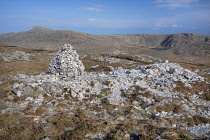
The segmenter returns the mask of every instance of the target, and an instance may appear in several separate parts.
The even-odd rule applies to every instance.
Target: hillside
[[[101,139],[107,140],[120,139],[126,140],[151,139],[210,139],[210,74],[210,69],[203,65],[188,64],[182,63],[179,64],[146,55],[131,55],[126,53],[114,52],[108,52],[104,53],[99,56],[79,56],[73,46],[69,44],[65,44],[56,54],[51,51],[45,50],[16,47],[0,43],[0,103],[0,139],[6,139],[22,140],[29,139],[52,140],[79,139],[84,140],[88,139],[92,140]]]
[[[3,43],[15,46],[38,49],[51,50],[59,50],[58,46],[62,46],[65,42],[74,45],[79,54],[89,54],[93,55],[98,54],[109,51],[117,51],[128,52],[132,54],[145,54],[150,55],[164,59],[168,59],[174,61],[181,61],[192,62],[196,63],[209,64],[208,60],[210,59],[210,36],[192,33],[174,34],[145,34],[123,35],[96,35],[79,32],[67,30],[55,30],[44,27],[38,26],[34,26],[31,30],[22,32],[0,34],[0,42]]]

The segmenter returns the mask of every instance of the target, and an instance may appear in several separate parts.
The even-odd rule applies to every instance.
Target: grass
[[[195,125],[201,124],[205,124],[210,123],[210,119],[203,117],[199,115],[195,115],[194,114],[193,119]]]
[[[17,51],[23,51],[27,53],[39,53],[42,55],[40,56],[33,56],[31,59],[31,61],[22,61],[16,60],[9,62],[1,62],[0,65],[0,76],[9,75],[26,74],[39,74],[43,72],[47,72],[50,61],[53,57],[54,56],[49,56],[48,53],[52,52],[50,51],[41,51],[32,49],[28,49],[17,47],[4,46],[0,46],[0,53],[10,52]]]
[[[125,60],[127,60],[139,63],[139,65],[142,64],[140,65],[153,64],[150,62],[146,62],[142,61],[142,59],[134,55],[132,55],[125,53],[126,54],[121,53],[119,54],[108,55],[111,57],[120,59]]]
[[[198,82],[191,84],[193,88],[191,88],[185,87],[183,83],[179,81],[175,84],[177,85],[175,89],[174,87],[174,91],[176,91],[184,94],[186,99],[190,100],[189,99],[189,96],[195,94],[199,95],[201,99],[208,101],[210,101],[210,85],[209,85],[204,82]],[[198,94],[202,91],[203,91],[203,94],[201,95]]]
[[[45,105],[54,98],[48,96],[42,91],[35,91],[39,94],[44,94],[45,100],[44,105],[39,107],[35,112],[29,112],[33,106],[29,106],[19,113],[7,114],[0,114],[0,127],[4,129],[0,133],[0,139],[40,139],[48,135],[52,139],[92,139],[100,133],[106,136],[106,139],[129,139],[130,135],[138,139],[155,139],[159,134],[162,139],[186,139],[195,138],[186,131],[179,129],[170,129],[165,127],[161,127],[161,123],[166,123],[166,126],[183,122],[188,122],[189,125],[209,123],[210,120],[198,115],[191,118],[187,117],[181,120],[175,119],[163,119],[157,116],[151,117],[142,111],[135,110],[132,106],[132,104],[136,100],[143,109],[149,104],[140,100],[137,96],[140,95],[147,98],[154,98],[157,103],[163,99],[155,97],[149,92],[139,86],[130,87],[131,94],[126,94],[126,90],[121,96],[129,98],[124,102],[124,106],[111,105],[107,100],[102,100],[102,103],[96,104],[88,104],[84,102],[79,102],[71,97],[71,89],[64,89],[63,92],[68,93],[64,95],[65,100],[60,100],[60,104],[53,108],[54,112],[52,115],[47,113],[48,109]],[[16,81],[12,80],[8,75],[15,75],[20,73],[25,74],[39,74],[48,70],[50,59],[54,56],[49,56],[50,51],[20,48],[13,46],[0,46],[0,52],[24,51],[30,53],[40,53],[40,56],[34,56],[30,62],[19,61],[17,60],[10,62],[0,62],[0,77],[3,82],[0,86],[0,94],[2,98],[0,100],[2,102],[9,101],[5,99],[10,95],[14,95],[11,92],[11,87]],[[178,87],[174,90],[185,94],[187,99],[188,91],[192,94],[197,94],[200,90],[204,91],[200,98],[209,101],[209,93],[205,92],[209,87],[203,82],[193,84],[193,89],[185,88],[182,83],[177,83]],[[82,60],[87,71],[90,71],[88,67],[95,65],[101,66],[94,72],[108,71],[110,70],[107,66],[130,68],[134,67],[130,65],[124,65],[119,63],[111,64],[105,62],[101,62],[90,60],[88,57]],[[159,112],[163,111],[179,113],[185,114],[180,104],[165,104],[156,106],[155,102],[152,106]],[[102,99],[110,93],[110,89],[108,88],[102,90],[100,94],[96,95],[86,96],[91,99]],[[15,97],[12,101],[18,103],[26,99],[24,97]],[[133,60],[132,56],[116,56],[121,59]],[[131,133],[135,128],[139,133],[139,135],[135,136]],[[40,116],[40,120],[37,122],[33,121],[35,116]],[[104,81],[103,84],[109,87],[110,81]],[[88,111],[95,111],[99,114],[93,115]],[[142,62],[135,60],[135,64],[143,64]],[[0,104],[0,109],[4,109],[7,107]],[[47,125],[51,126],[47,130],[43,127]],[[41,119],[46,119],[46,123],[42,123]],[[118,120],[118,118],[123,116],[124,120]],[[83,106],[88,107],[84,109],[78,109]],[[91,135],[89,137],[85,137],[86,133]],[[153,125],[155,120],[158,125]],[[95,86],[93,81],[90,85]],[[140,117],[142,122],[138,123]],[[197,67],[206,67],[202,65]],[[90,92],[89,88],[86,92]],[[139,117],[136,120],[135,116]],[[139,91],[145,91],[143,93]],[[106,110],[106,113],[102,112]]]
[[[2,139],[21,139],[19,140],[28,139],[38,139],[42,137],[45,133],[41,127],[40,128],[40,124],[34,123],[33,118],[21,117],[20,118],[20,114],[16,113],[17,114],[5,114],[1,115],[0,120],[2,129],[3,128],[4,128],[3,132],[5,133],[0,133],[1,140]]]
[[[83,59],[82,60],[82,61],[85,67],[85,71],[92,72],[101,72],[105,71],[106,72],[112,70],[108,67],[106,66],[111,66],[115,68],[117,67],[130,68],[132,67],[130,66],[124,65],[120,63],[115,63],[109,64],[108,62],[104,62],[92,60],[88,57],[87,57]],[[92,66],[96,66],[94,65],[99,65],[99,67],[95,69],[91,70],[92,69],[88,69]]]

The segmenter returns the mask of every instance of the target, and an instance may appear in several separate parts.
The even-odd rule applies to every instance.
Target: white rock
[[[14,83],[12,88],[14,89],[19,87],[20,84],[16,83]]]
[[[18,90],[16,94],[18,97],[21,97],[22,94],[21,91]]]
[[[32,103],[33,99],[32,97],[28,97],[24,100],[29,101],[31,101]]]

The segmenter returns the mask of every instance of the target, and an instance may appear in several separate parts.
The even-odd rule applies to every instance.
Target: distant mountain
[[[34,26],[31,30],[22,32],[0,34],[0,42],[6,44],[28,48],[44,49],[53,50],[58,50],[64,43],[68,43],[73,45],[79,54],[98,54],[102,52],[113,51],[118,51],[129,52],[135,54],[143,53],[148,54],[159,55],[163,57],[170,56],[182,55],[184,57],[210,57],[210,36],[192,33],[170,34],[149,34],[117,35],[96,35],[79,32],[67,30],[55,30],[48,28],[40,26]]]

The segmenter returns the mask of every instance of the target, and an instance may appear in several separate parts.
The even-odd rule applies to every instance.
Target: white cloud
[[[105,7],[102,5],[96,5],[96,7]]]
[[[94,12],[100,12],[104,10],[101,8],[105,6],[101,5],[97,5],[93,7],[81,7],[76,9],[82,10]]]
[[[180,27],[179,25],[175,24],[174,24],[171,26],[175,28]]]
[[[103,11],[103,9],[91,7],[82,7],[77,9],[82,10],[94,12],[98,12]]]
[[[160,24],[156,24],[155,27],[158,28],[163,26]]]
[[[171,25],[167,24],[155,24],[153,28],[154,29],[158,29],[169,28],[173,27],[171,28],[177,28],[181,27],[181,25],[175,24],[169,24]]]
[[[97,19],[91,18],[89,18],[88,20],[89,22],[93,22]]]
[[[175,9],[178,8],[189,8],[193,6],[191,5],[195,2],[200,1],[198,0],[156,0],[153,2],[158,4],[157,5],[156,7],[163,8]]]
[[[153,24],[154,22],[153,27],[157,27],[157,25],[162,25],[160,26],[168,25],[168,27],[175,27],[186,28],[190,28],[190,26],[199,27],[207,27],[207,25],[210,25],[210,18],[208,18],[210,14],[210,10],[205,10],[207,11],[203,11],[188,13],[177,15],[171,17],[165,18],[160,18],[154,19]]]
[[[173,27],[173,25],[170,26],[171,25],[164,24],[160,23],[162,24],[158,23],[160,24],[155,24],[153,29],[157,29],[164,28]],[[177,25],[178,28],[178,25],[176,24],[174,24],[175,27]]]

